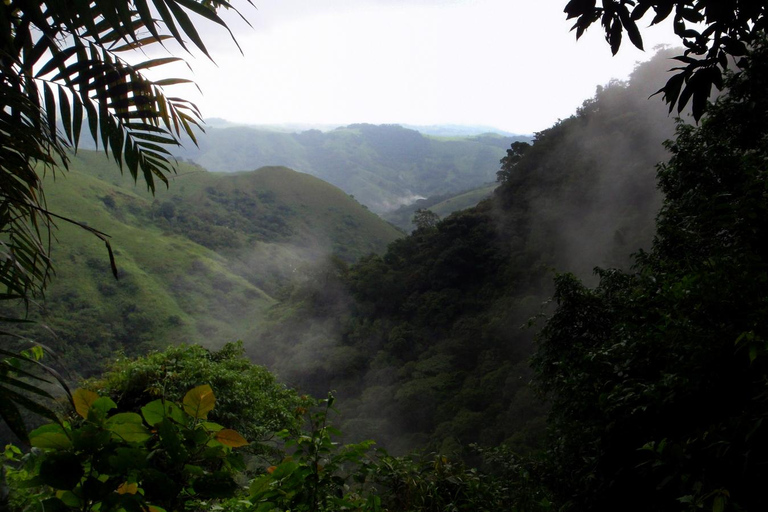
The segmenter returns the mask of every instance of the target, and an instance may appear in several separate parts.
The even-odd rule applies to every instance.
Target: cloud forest
[[[572,115],[533,135],[370,124],[295,128],[237,125],[218,120],[206,125],[197,106],[168,92],[187,80],[166,74],[193,51],[209,54],[203,22],[225,29],[235,8],[225,1],[33,2],[11,0],[0,6],[0,429],[4,448],[0,476],[0,509],[12,511],[146,512],[207,511],[242,512],[446,512],[757,511],[766,509],[768,383],[768,117],[765,6],[741,2],[615,0],[562,2],[577,38],[587,30],[604,31],[607,49],[617,54],[623,44],[643,48],[643,26],[668,23],[682,46],[658,48],[625,79],[603,83]],[[154,58],[156,45],[168,45],[170,57]]]

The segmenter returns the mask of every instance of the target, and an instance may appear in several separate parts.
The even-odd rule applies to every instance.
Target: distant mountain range
[[[417,131],[425,135],[452,137],[468,137],[485,134],[493,134],[508,137],[518,137],[522,135],[499,129],[495,127],[483,125],[444,124],[418,125],[396,123],[405,128]],[[342,124],[316,123],[295,123],[261,124],[240,123],[232,122],[222,118],[205,118],[206,128],[227,128],[236,127],[279,132],[294,133],[310,130],[330,131],[346,126]]]
[[[499,161],[513,141],[530,140],[529,136],[489,133],[485,127],[440,126],[423,129],[437,135],[427,135],[416,130],[396,125],[357,124],[323,131],[316,128],[293,132],[284,130],[306,128],[295,125],[269,128],[237,125],[214,118],[199,139],[199,147],[189,144],[174,151],[178,157],[198,164],[212,171],[228,172],[250,170],[265,166],[285,166],[320,178],[340,188],[377,213],[384,213],[426,197],[463,192],[494,181],[499,167]]]

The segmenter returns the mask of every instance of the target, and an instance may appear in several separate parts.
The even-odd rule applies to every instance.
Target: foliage
[[[548,480],[558,505],[569,510],[614,510],[620,503],[623,510],[761,510],[768,504],[760,483],[767,477],[768,441],[763,424],[766,413],[766,323],[768,288],[768,254],[765,250],[768,178],[765,167],[768,114],[764,91],[768,69],[768,53],[762,44],[752,54],[740,73],[728,79],[728,92],[710,107],[699,128],[680,126],[676,140],[669,144],[672,160],[659,167],[658,180],[666,199],[657,219],[657,235],[651,252],[638,254],[634,273],[600,269],[598,288],[588,289],[571,276],[562,275],[556,281],[558,308],[542,333],[535,361],[539,385],[552,402]]]
[[[150,190],[155,191],[155,179],[168,184],[166,174],[174,170],[173,160],[165,145],[179,145],[182,134],[195,140],[193,127],[199,127],[202,117],[193,103],[166,95],[165,88],[188,80],[169,78],[151,81],[146,72],[183,59],[176,57],[154,58],[130,64],[125,56],[173,40],[187,51],[188,45],[207,54],[207,50],[189,15],[225,26],[216,9],[232,7],[225,0],[158,0],[148,1],[40,2],[9,0],[0,5],[0,218],[0,301],[25,301],[41,296],[51,277],[50,249],[56,220],[74,224],[101,239],[107,246],[113,274],[118,274],[108,236],[84,223],[48,210],[43,185],[43,176],[68,167],[71,148],[77,150],[84,122],[94,141],[137,181],[140,174]],[[20,420],[15,406],[35,407],[18,395],[3,393],[0,399],[3,418],[17,424]],[[28,386],[27,390],[39,394],[40,387]]]
[[[541,448],[546,407],[528,387],[532,374],[527,361],[533,351],[533,330],[524,328],[551,295],[552,267],[567,269],[588,277],[595,264],[628,265],[628,252],[651,242],[653,217],[660,201],[652,181],[655,164],[666,156],[662,141],[675,127],[662,104],[648,101],[648,86],[667,66],[664,52],[650,62],[638,67],[629,83],[613,82],[598,90],[596,97],[586,102],[578,114],[540,133],[490,200],[446,217],[429,230],[417,230],[391,244],[385,255],[364,257],[345,271],[322,273],[308,293],[294,293],[272,311],[276,321],[251,344],[245,340],[248,353],[312,395],[335,388],[346,409],[340,426],[353,440],[372,439],[398,456],[417,446],[448,454],[468,455],[465,446],[471,442],[493,447],[503,442],[522,454]]]
[[[314,512],[344,510],[356,510],[367,505],[377,507],[378,501],[374,495],[367,500],[355,492],[349,492],[349,480],[374,442],[369,441],[351,445],[338,446],[331,437],[341,433],[328,423],[328,413],[333,410],[334,397],[330,393],[328,398],[320,402],[320,411],[305,410],[308,417],[308,432],[295,435],[284,429],[280,434],[285,441],[285,447],[288,451],[284,460],[275,466],[270,466],[263,475],[253,480],[250,485],[250,499],[256,512],[281,511],[309,511]]]
[[[642,35],[637,25],[652,9],[654,15],[649,25],[655,25],[665,20],[674,12],[673,30],[686,48],[683,55],[674,57],[684,65],[674,68],[677,72],[658,92],[663,94],[671,112],[676,104],[680,113],[691,98],[693,116],[699,121],[703,113],[713,85],[719,90],[723,87],[723,73],[730,67],[729,58],[746,56],[748,46],[757,43],[766,29],[766,4],[758,1],[657,0],[600,0],[570,0],[564,9],[568,19],[577,18],[574,27],[578,39],[590,25],[599,21],[605,32],[605,37],[614,55],[618,52],[625,30],[633,45],[643,50]]]
[[[132,2],[108,1],[94,5],[56,2],[39,3],[18,1],[3,2],[0,12],[3,27],[0,33],[0,98],[0,131],[3,135],[1,178],[3,192],[0,207],[0,231],[3,235],[3,298],[27,298],[44,287],[49,276],[49,257],[44,234],[57,216],[46,209],[41,178],[35,166],[38,162],[51,172],[59,166],[67,167],[70,147],[78,146],[84,119],[91,134],[122,168],[126,167],[135,180],[140,174],[153,191],[156,178],[167,184],[166,174],[173,169],[165,144],[179,145],[182,132],[194,138],[193,126],[199,126],[200,114],[192,103],[165,95],[164,87],[187,81],[171,78],[152,81],[145,76],[147,71],[182,59],[175,57],[158,58],[130,64],[122,57],[123,53],[144,49],[171,39],[186,49],[189,43],[207,55],[207,50],[188,13],[226,26],[216,12],[219,7],[230,7],[226,1],[166,0],[152,2],[157,19],[145,0]]]
[[[507,155],[500,160],[501,168],[497,173],[497,182],[504,183],[511,179],[514,173],[514,168],[516,164],[520,162],[524,155],[531,146],[525,142],[514,142],[507,151]]]
[[[51,409],[40,404],[30,397],[50,399],[54,398],[43,386],[57,383],[68,393],[68,386],[55,370],[41,362],[44,352],[40,345],[34,345],[30,348],[16,352],[0,349],[0,355],[4,356],[0,361],[0,415],[12,432],[22,441],[28,442],[26,426],[19,406],[44,417],[55,420],[55,415]]]
[[[131,177],[118,175],[117,166],[99,154],[81,149],[72,159],[66,178],[47,188],[49,207],[71,218],[90,218],[91,225],[111,234],[113,246],[120,261],[120,282],[114,282],[100,241],[73,225],[59,225],[56,250],[57,278],[48,286],[46,301],[29,309],[31,322],[8,325],[8,330],[43,343],[58,354],[58,362],[71,373],[86,378],[97,374],[119,352],[132,357],[176,343],[196,343],[218,349],[226,340],[247,339],[250,332],[262,326],[269,308],[297,281],[307,277],[304,271],[320,252],[332,251],[348,262],[372,252],[381,252],[401,233],[361,206],[342,191],[311,176],[279,167],[238,174],[210,173],[181,162],[173,187],[156,195],[136,188]],[[155,204],[174,204],[174,216],[169,219],[156,213]],[[266,219],[277,217],[292,235],[283,235]],[[22,315],[23,311],[5,310],[0,316]],[[252,203],[256,204],[239,215],[238,208]]]
[[[321,401],[317,410],[307,412],[307,430],[298,435],[282,432],[287,450],[285,459],[275,466],[271,466],[250,483],[250,500],[256,512],[281,511],[321,511],[354,510],[369,512],[389,511],[395,512],[495,511],[502,510],[527,511],[546,510],[547,500],[529,487],[531,462],[521,459],[502,447],[483,453],[490,470],[486,472],[465,466],[461,461],[437,454],[427,455],[413,454],[401,457],[390,456],[384,449],[372,450],[373,441],[365,441],[354,444],[345,444],[334,441],[342,433],[329,424],[329,413],[333,412],[334,397],[330,393],[328,398]]]
[[[29,437],[34,450],[26,455],[6,450],[6,457],[23,464],[20,469],[6,469],[19,486],[30,489],[18,494],[16,499],[24,499],[25,510],[132,511],[149,510],[158,511],[209,508],[213,502],[233,496],[239,487],[232,477],[244,467],[241,458],[233,449],[247,445],[247,441],[238,433],[208,420],[208,413],[214,409],[216,398],[209,386],[205,385],[189,390],[179,404],[160,398],[147,403],[141,409],[141,414],[130,412],[113,412],[117,405],[110,399],[80,388],[73,394],[78,419],[44,425],[31,432]],[[25,475],[27,480],[18,482]]]
[[[252,364],[244,355],[242,343],[227,343],[220,351],[212,351],[197,345],[185,345],[170,347],[161,352],[156,352],[133,359],[123,358],[114,361],[103,375],[86,383],[86,387],[113,399],[121,411],[136,411],[147,401],[161,397],[171,401],[179,401],[186,390],[204,383],[210,385],[217,398],[217,407],[211,414],[212,420],[235,429],[251,441],[265,441],[281,430],[294,432],[301,426],[294,414],[296,408],[306,405],[305,400],[279,382],[266,368]]]
[[[428,209],[418,209],[414,214],[412,222],[415,226],[417,230],[434,228],[440,220],[440,216]]]

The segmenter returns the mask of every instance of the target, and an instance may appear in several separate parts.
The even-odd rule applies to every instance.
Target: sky
[[[254,0],[255,8],[244,2],[233,2],[253,26],[249,27],[232,12],[223,14],[243,51],[243,55],[223,28],[202,22],[198,23],[215,64],[200,55],[186,56],[194,74],[175,68],[172,74],[193,77],[203,95],[191,88],[168,92],[195,101],[205,118],[219,117],[235,123],[260,124],[299,123],[344,125],[358,122],[421,125],[451,124],[488,126],[518,134],[535,133],[572,114],[583,101],[594,95],[596,86],[627,77],[638,61],[650,59],[657,44],[675,44],[671,30],[667,26],[643,28],[646,52],[637,51],[627,39],[615,58],[604,40],[601,28],[596,25],[577,42],[562,11],[566,0]]]

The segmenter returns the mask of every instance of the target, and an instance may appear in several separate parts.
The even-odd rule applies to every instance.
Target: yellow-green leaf
[[[197,419],[202,419],[206,418],[208,413],[214,408],[215,402],[215,397],[211,388],[209,385],[201,385],[190,390],[185,396],[183,400],[184,411],[190,416]]]
[[[100,397],[94,392],[83,388],[79,388],[73,392],[73,401],[77,414],[84,418],[88,418],[88,413],[92,404]]]
[[[249,444],[247,440],[237,432],[231,429],[224,429],[219,431],[214,435],[214,439],[226,446],[234,448],[245,446]]]
[[[136,494],[138,491],[138,487],[137,483],[132,483],[124,482],[118,487],[117,492],[119,494]]]

